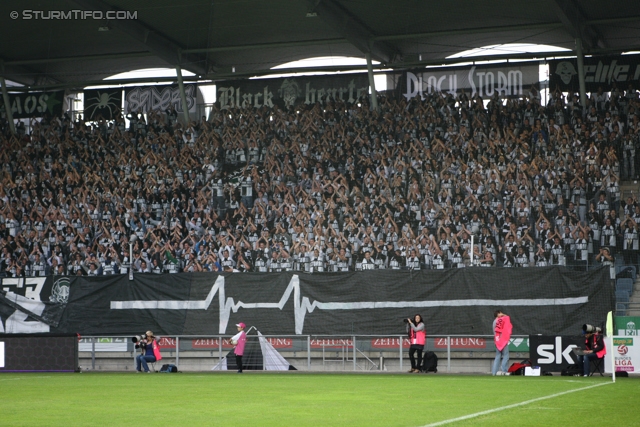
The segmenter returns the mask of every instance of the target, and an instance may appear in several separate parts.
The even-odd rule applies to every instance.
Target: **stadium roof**
[[[179,66],[196,74],[192,79],[204,78],[216,80],[269,73],[273,66],[300,59],[323,56],[362,56],[369,51],[373,59],[381,62],[378,68],[402,67],[444,63],[446,57],[468,49],[490,45],[513,43],[547,44],[574,50],[576,37],[581,37],[585,54],[615,53],[640,49],[640,2],[636,0],[532,0],[526,1],[500,0],[448,0],[444,1],[386,0],[162,0],[147,1],[114,0],[15,0],[0,2],[0,57],[6,78],[33,87],[81,87],[115,74],[138,69]],[[136,19],[94,19],[109,12]]]

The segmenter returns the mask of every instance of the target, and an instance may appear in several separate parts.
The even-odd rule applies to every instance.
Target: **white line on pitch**
[[[18,380],[27,379],[27,377],[19,377],[15,378],[4,378],[0,379],[0,381],[13,381]],[[50,378],[50,376],[31,376],[33,377],[28,377],[28,379],[39,378]]]
[[[530,404],[536,402],[557,397],[571,393],[585,390],[605,385],[612,384],[612,382],[606,382],[580,388],[557,393],[547,396],[537,398],[505,406],[483,411],[451,419],[425,425],[424,427],[432,427],[439,426],[469,419],[513,408]]]

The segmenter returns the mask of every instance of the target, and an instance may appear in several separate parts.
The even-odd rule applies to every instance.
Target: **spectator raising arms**
[[[572,93],[553,92],[546,107],[535,88],[521,99],[438,94],[408,100],[380,97],[379,111],[371,111],[364,96],[352,105],[326,97],[326,102],[289,108],[238,108],[212,112],[210,118],[181,124],[175,110],[130,113],[127,129],[123,117],[88,123],[79,118],[45,116],[15,137],[3,123],[0,156],[0,273],[8,276],[61,274],[96,275],[193,271],[324,272],[381,269],[430,269],[463,268],[469,265],[519,267],[577,264],[596,261],[609,264],[619,251],[632,263],[637,254],[640,208],[636,196],[622,198],[619,181],[637,176],[640,123],[638,93],[630,87],[629,97],[623,92],[592,94],[583,110]],[[133,259],[129,259],[129,243],[133,245]]]

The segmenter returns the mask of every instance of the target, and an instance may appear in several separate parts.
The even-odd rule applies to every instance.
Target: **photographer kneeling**
[[[411,363],[411,368],[408,372],[413,373],[417,373],[421,372],[423,350],[425,345],[426,337],[425,325],[420,314],[416,314],[413,319],[405,319],[405,323],[407,323],[407,331],[409,336],[410,342],[409,356]],[[415,354],[417,351],[417,359],[416,361]]]
[[[147,331],[144,337],[137,342],[143,353],[136,357],[136,372],[141,372],[142,367],[146,373],[150,373],[148,363],[152,363],[162,359],[159,348],[159,346],[152,331]]]

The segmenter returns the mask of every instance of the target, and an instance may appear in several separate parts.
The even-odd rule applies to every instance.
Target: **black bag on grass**
[[[437,373],[438,357],[434,352],[430,351],[426,351],[423,356],[422,372],[432,372]]]
[[[576,364],[572,365],[570,365],[566,368],[564,368],[561,372],[561,376],[580,376],[583,374],[583,370]]]
[[[171,364],[166,364],[162,366],[159,372],[164,373],[177,373],[178,371],[177,367],[175,365]]]

